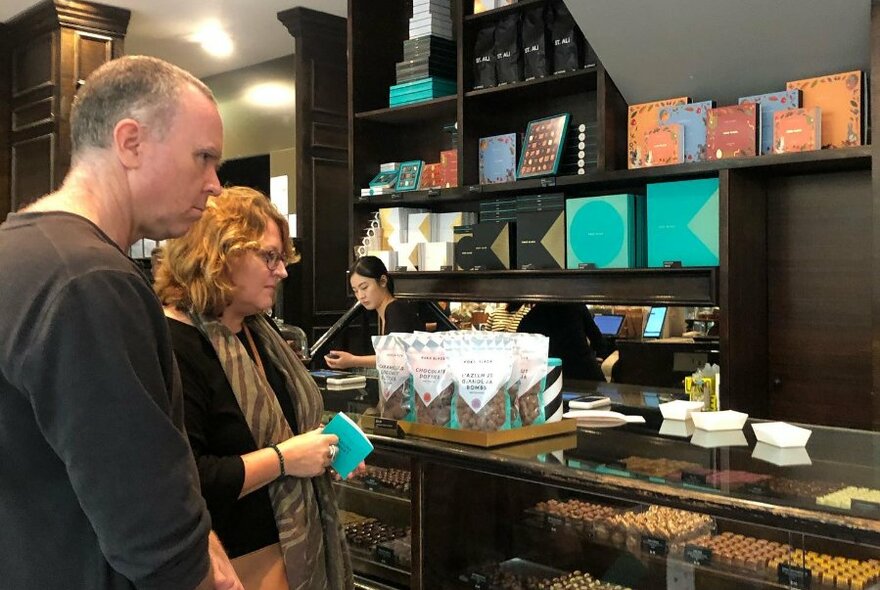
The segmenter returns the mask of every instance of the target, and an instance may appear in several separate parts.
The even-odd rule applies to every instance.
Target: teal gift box
[[[596,268],[633,268],[641,261],[637,255],[637,222],[636,199],[632,194],[613,195],[567,199],[566,204],[567,234],[566,238],[567,250],[567,268],[576,269],[582,264],[594,264]]]
[[[680,262],[682,266],[719,266],[719,180],[715,178],[650,184],[647,188],[647,246],[649,267],[662,267],[674,262]]]

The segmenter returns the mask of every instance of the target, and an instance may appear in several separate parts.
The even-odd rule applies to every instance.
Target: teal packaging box
[[[632,268],[641,262],[641,257],[637,255],[637,222],[636,197],[631,194],[612,195],[567,199],[566,204],[567,232],[566,238],[567,252],[567,269],[577,269],[582,264],[594,264],[596,268]]]
[[[719,180],[715,178],[650,184],[647,188],[647,246],[649,267],[662,267],[674,262],[680,262],[682,266],[719,266]]]

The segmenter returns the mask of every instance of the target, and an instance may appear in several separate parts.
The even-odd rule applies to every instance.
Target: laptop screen
[[[605,336],[617,336],[624,320],[624,316],[622,315],[612,314],[614,315],[595,315],[594,320],[601,333]]]
[[[643,338],[659,338],[662,332],[667,310],[666,307],[651,307],[643,333]]]

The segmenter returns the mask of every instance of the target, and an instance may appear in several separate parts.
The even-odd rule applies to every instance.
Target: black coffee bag
[[[583,67],[583,42],[582,35],[573,18],[564,3],[560,2],[554,5],[552,22],[549,28],[552,46],[553,73],[557,74],[576,70]]]
[[[496,86],[495,55],[495,26],[488,26],[479,30],[477,33],[474,50],[474,89],[478,89],[492,87]]]
[[[545,26],[545,14],[544,7],[540,6],[524,12],[522,24],[523,68],[523,74],[524,80],[528,80],[545,77],[549,72],[547,45],[547,36]]]
[[[496,24],[495,35],[496,76],[498,85],[521,81],[523,77],[523,64],[521,51],[520,28],[520,18],[518,14],[511,14]]]

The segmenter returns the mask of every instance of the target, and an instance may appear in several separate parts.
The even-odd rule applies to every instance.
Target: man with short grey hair
[[[190,74],[159,59],[127,56],[103,65],[88,78],[71,111],[72,166],[61,188],[8,218],[0,228],[0,334],[0,467],[0,586],[12,588],[162,589],[242,588],[213,533],[183,426],[180,382],[163,313],[148,280],[125,254],[132,242],[145,237],[161,239],[182,235],[200,216],[208,197],[221,191],[216,172],[222,149],[222,123],[211,91]]]

